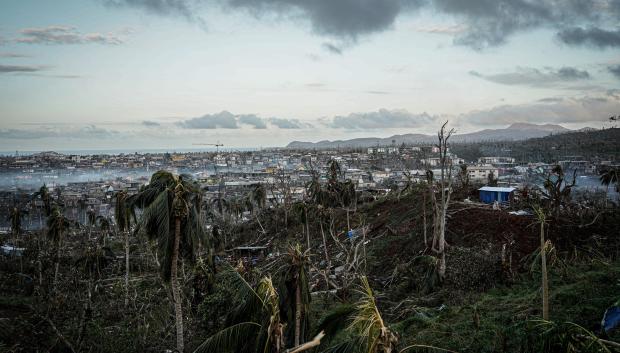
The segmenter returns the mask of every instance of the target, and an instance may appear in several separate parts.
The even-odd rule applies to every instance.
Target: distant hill
[[[463,134],[455,134],[452,138],[452,142],[469,142],[492,141],[515,141],[548,136],[549,135],[569,132],[574,131],[558,125],[548,124],[541,125],[525,123],[515,123],[504,129],[487,129],[471,133]],[[286,146],[287,148],[310,149],[334,148],[339,147],[370,147],[380,145],[389,145],[394,144],[399,145],[403,143],[408,144],[431,143],[435,143],[437,138],[435,135],[415,134],[404,134],[402,135],[395,135],[385,138],[374,138],[374,137],[343,140],[311,142],[293,141]]]

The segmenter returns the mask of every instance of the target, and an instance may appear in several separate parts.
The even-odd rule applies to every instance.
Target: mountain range
[[[575,131],[559,125],[549,124],[515,123],[503,129],[486,129],[475,132],[463,134],[456,134],[451,137],[451,142],[469,142],[492,141],[514,141],[547,136],[553,134],[565,133]],[[430,143],[435,143],[437,139],[436,135],[416,134],[404,134],[381,138],[372,137],[330,141],[326,140],[315,142],[292,141],[285,148],[313,149],[346,147],[366,147],[390,145]],[[583,128],[584,131],[590,128]]]

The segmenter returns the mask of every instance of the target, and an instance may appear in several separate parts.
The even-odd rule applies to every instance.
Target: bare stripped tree
[[[435,203],[436,211],[436,220],[437,230],[434,236],[433,245],[433,249],[437,254],[439,259],[438,274],[440,279],[443,280],[445,276],[446,266],[445,250],[446,246],[445,236],[446,224],[446,216],[452,190],[452,159],[449,154],[448,141],[451,136],[455,131],[454,129],[446,130],[447,120],[438,132],[438,142],[437,146],[439,151],[440,177],[439,181],[440,197],[440,201]]]

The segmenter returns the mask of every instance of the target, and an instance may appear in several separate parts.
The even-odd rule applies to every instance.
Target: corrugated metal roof
[[[512,192],[517,189],[513,187],[496,187],[484,186],[477,190],[482,191],[501,192]]]

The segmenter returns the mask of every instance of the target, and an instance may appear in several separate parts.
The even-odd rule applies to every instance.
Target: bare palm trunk
[[[347,231],[351,230],[350,223],[350,214],[349,216],[350,211],[348,207],[346,209],[347,230]]]
[[[304,208],[305,225],[306,231],[307,248],[310,249],[310,236],[309,225],[309,221],[307,215],[307,209]]]
[[[323,227],[322,220],[320,220],[319,223],[322,236],[322,238],[324,249],[325,256],[327,269],[324,273],[324,275],[326,283],[326,289],[328,292],[329,288],[329,276],[328,274],[331,268],[331,265],[328,252],[325,233]]]
[[[541,260],[542,284],[542,290],[543,312],[543,320],[549,320],[549,297],[548,278],[546,262],[545,240],[544,233],[544,223],[542,223],[540,227],[540,244],[541,248],[540,252]]]
[[[129,232],[125,230],[125,265],[126,269],[125,278],[125,287],[126,291],[125,296],[125,306],[127,307],[129,303]]]
[[[55,270],[53,284],[52,286],[54,292],[55,291],[56,287],[59,269],[59,265],[61,253],[61,240],[59,240],[57,246],[57,251],[55,263]]]
[[[423,192],[423,229],[424,243],[426,247],[428,247],[427,236],[427,225],[426,206],[426,192]]]
[[[178,216],[175,221],[175,235],[171,267],[171,285],[174,302],[176,326],[177,345],[177,349],[180,353],[184,353],[184,344],[183,321],[181,297],[177,273],[177,266],[180,243],[181,224],[181,220]]]
[[[301,331],[302,304],[301,301],[301,286],[299,282],[298,281],[296,288],[296,302],[295,325],[295,334],[294,345],[296,346],[300,345]]]

